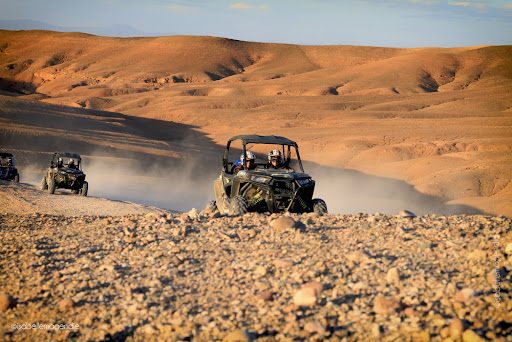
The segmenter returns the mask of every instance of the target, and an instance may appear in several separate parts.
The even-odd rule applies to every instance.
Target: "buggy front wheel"
[[[84,181],[81,189],[81,196],[87,196],[88,192],[88,182],[86,181]]]
[[[313,211],[320,216],[321,216],[328,213],[326,202],[321,199],[313,199]]]
[[[48,193],[53,194],[55,193],[56,183],[54,178],[50,178],[48,182]]]
[[[248,211],[248,202],[246,198],[242,196],[238,195],[237,195],[232,198],[231,197],[230,206],[230,214],[237,216],[246,214]]]
[[[17,182],[19,182],[19,174],[16,174],[15,178],[14,176],[14,181]]]
[[[41,183],[41,190],[46,191],[48,189],[48,185],[46,176],[44,176]]]

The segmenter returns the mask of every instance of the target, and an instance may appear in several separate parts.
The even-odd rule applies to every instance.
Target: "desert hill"
[[[140,38],[108,38],[76,33],[62,33],[46,31],[0,31],[0,86],[10,98],[2,98],[5,110],[2,114],[2,147],[29,151],[34,145],[29,143],[20,149],[21,139],[6,139],[18,135],[20,124],[33,131],[54,123],[47,120],[50,107],[46,107],[43,121],[25,125],[31,120],[28,116],[10,115],[12,108],[34,105],[36,114],[42,106],[55,105],[113,113],[108,125],[87,128],[87,136],[103,142],[106,135],[115,138],[120,121],[130,122],[129,129],[142,131],[129,137],[121,136],[126,148],[120,149],[171,160],[208,151],[206,158],[212,158],[230,136],[240,133],[278,134],[298,141],[304,159],[327,168],[342,169],[359,173],[362,177],[338,184],[337,191],[347,197],[356,196],[358,185],[376,184],[368,181],[370,176],[402,181],[413,186],[415,191],[447,205],[456,205],[498,215],[512,215],[512,117],[512,46],[491,46],[452,48],[424,48],[406,49],[354,46],[306,46],[244,42],[224,38],[183,36]],[[197,138],[179,146],[173,143],[174,136],[185,135],[179,128],[186,128],[186,132]],[[361,210],[380,211],[382,206],[372,206],[367,200]],[[64,116],[73,123],[81,115]],[[104,143],[119,150],[119,145]]]

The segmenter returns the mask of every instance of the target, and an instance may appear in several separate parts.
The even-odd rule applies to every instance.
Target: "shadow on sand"
[[[79,153],[84,157],[83,166],[88,179],[91,196],[127,201],[181,211],[187,211],[194,207],[201,209],[214,197],[213,182],[220,172],[223,146],[217,145],[194,126],[159,120],[135,117],[117,113],[55,105],[34,101],[1,97],[0,119],[8,125],[0,129],[0,149],[14,152],[23,181],[39,186],[44,170],[48,165],[52,152],[59,151]],[[360,212],[396,214],[404,208],[418,214],[485,214],[474,207],[459,205],[447,205],[445,199],[420,193],[411,185],[399,180],[374,176],[353,170],[330,168],[311,162],[304,162],[304,168],[316,181],[315,197],[323,198],[327,203],[330,212],[339,214]],[[32,178],[27,180],[29,173]]]

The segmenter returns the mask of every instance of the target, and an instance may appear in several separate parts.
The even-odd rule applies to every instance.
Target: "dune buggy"
[[[296,213],[315,212],[321,215],[327,213],[326,203],[320,199],[313,199],[315,183],[308,174],[304,173],[303,167],[300,158],[297,143],[284,137],[276,136],[240,135],[231,138],[227,143],[223,158],[223,165],[220,176],[214,181],[215,201],[211,201],[208,205],[213,210],[217,209],[222,213],[237,215],[242,215],[249,211],[274,213],[281,212],[292,212]],[[282,150],[282,167],[277,169],[269,167],[270,158],[266,156],[269,151]],[[248,168],[241,160],[236,161],[236,158],[244,156],[247,151],[255,152],[256,157],[255,164]],[[236,156],[230,149],[232,143],[241,144],[241,148],[237,150]],[[243,152],[241,156],[237,153]]]
[[[81,159],[80,155],[72,153],[54,153],[52,157],[50,165],[42,181],[41,188],[51,194],[54,194],[57,188],[70,189],[73,194],[79,194],[83,196],[87,196],[88,190],[88,182],[85,180],[86,176],[82,170]]]
[[[17,182],[19,182],[19,174],[17,169],[14,164],[14,159],[12,154],[10,153],[2,153],[4,152],[0,153],[0,179],[3,180],[9,180]]]

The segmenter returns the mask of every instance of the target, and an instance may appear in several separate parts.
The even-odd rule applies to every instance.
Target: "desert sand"
[[[510,341],[512,322],[510,289],[512,270],[512,46],[404,49],[356,46],[305,46],[243,42],[224,38],[183,36],[148,38],[116,38],[44,31],[0,31],[0,149],[14,153],[21,176],[21,183],[0,181],[0,340],[36,340],[309,341]],[[236,134],[282,135],[298,142],[306,171],[317,181],[315,196],[326,200],[330,214],[273,215],[252,213],[237,217],[201,209],[213,198],[213,180],[218,177],[225,141]],[[54,196],[39,189],[44,172],[54,151],[81,153],[90,193],[86,199],[59,189]],[[69,324],[63,329],[26,329],[34,324]]]
[[[418,194],[435,198],[436,206],[412,204],[421,213],[482,213],[512,216],[512,118],[512,46],[487,46],[456,48],[425,48],[405,49],[357,46],[306,46],[254,43],[214,37],[177,36],[150,38],[109,38],[84,34],[40,31],[0,31],[0,82],[5,96],[0,99],[2,148],[13,150],[24,167],[43,168],[41,154],[52,152],[64,143],[78,153],[137,160],[142,157],[160,162],[183,165],[180,159],[207,159],[212,162],[205,170],[211,180],[219,170],[218,154],[229,137],[239,133],[282,135],[297,141],[303,158],[314,165],[309,170],[325,169],[342,173],[318,183],[318,190],[330,203],[331,211],[339,213],[375,212],[394,212]],[[206,203],[208,194],[201,194],[195,202]],[[371,201],[380,195],[389,201]]]

